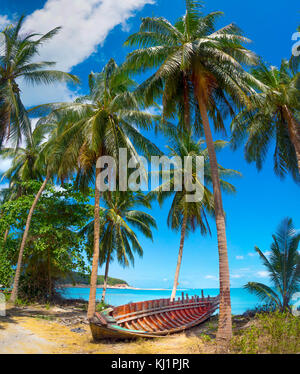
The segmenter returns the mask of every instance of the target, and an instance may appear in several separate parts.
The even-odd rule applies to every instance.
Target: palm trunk
[[[182,224],[181,233],[180,247],[179,248],[178,258],[174,281],[172,293],[170,301],[172,301],[174,300],[176,296],[176,292],[178,283],[179,275],[181,265],[183,250],[185,238],[186,228],[187,220],[186,216],[184,216]]]
[[[51,281],[52,283],[51,276],[51,271],[50,254],[50,250],[48,247],[48,296],[49,300],[51,300],[52,292],[52,288]]]
[[[230,282],[228,258],[225,222],[225,217],[223,209],[222,197],[218,169],[218,165],[213,140],[208,117],[206,103],[200,91],[197,86],[197,80],[194,83],[195,94],[198,100],[205,136],[208,152],[211,171],[211,175],[213,186],[214,201],[217,232],[219,259],[219,271],[220,293],[219,318],[219,322],[217,335],[218,349],[220,351],[226,350],[232,336],[232,320],[231,311],[230,288]]]
[[[7,228],[4,234],[3,244],[4,243],[5,244],[7,240],[9,232],[9,228]]]
[[[18,293],[19,281],[21,272],[22,260],[26,242],[28,236],[31,220],[36,206],[38,202],[40,197],[44,190],[47,184],[50,177],[51,176],[47,175],[35,198],[31,207],[28,215],[24,232],[20,248],[19,253],[16,272],[15,275],[12,293],[10,298],[10,302],[14,304],[18,295]]]
[[[184,119],[185,129],[189,134],[191,129],[190,120],[190,106],[189,93],[188,80],[185,72],[183,77],[184,95]]]
[[[103,291],[102,295],[101,302],[104,302],[105,300],[106,291],[107,287],[107,283],[109,267],[110,259],[110,253],[109,253],[107,258],[105,270],[104,283],[103,287]]]
[[[90,291],[87,318],[90,319],[94,316],[96,309],[96,293],[97,285],[98,267],[99,255],[100,233],[100,192],[97,186],[97,178],[100,173],[100,169],[96,167],[95,195],[94,212],[94,249],[92,267],[91,277],[90,284]]]
[[[287,106],[285,106],[287,105],[283,106],[283,114],[286,121],[288,125],[288,129],[289,135],[291,142],[293,145],[295,150],[297,161],[299,173],[300,175],[300,126],[295,120],[292,114]]]

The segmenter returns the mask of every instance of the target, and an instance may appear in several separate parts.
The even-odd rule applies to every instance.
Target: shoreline
[[[126,285],[109,285],[108,284],[107,289],[115,289],[134,290],[139,290],[160,291],[168,291],[171,289],[155,288],[139,288]],[[62,285],[57,285],[57,288],[90,288],[90,285],[76,284],[75,285],[71,284],[66,284]],[[105,286],[103,285],[97,285],[97,290],[98,288],[102,288]]]

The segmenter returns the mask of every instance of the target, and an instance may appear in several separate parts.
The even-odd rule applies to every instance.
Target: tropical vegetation
[[[291,303],[293,295],[300,290],[300,256],[298,250],[300,238],[300,234],[295,229],[291,218],[285,218],[280,224],[275,234],[272,235],[273,241],[270,247],[270,251],[266,253],[262,251],[256,246],[255,249],[263,263],[268,274],[272,287],[262,283],[254,282],[248,282],[244,287],[251,292],[255,294],[264,302],[272,305],[280,311],[291,311]]]
[[[123,267],[134,263],[134,254],[142,256],[143,250],[137,232],[152,240],[155,219],[144,209],[150,209],[155,200],[162,204],[168,197],[171,204],[168,216],[169,227],[180,232],[180,245],[171,300],[175,298],[186,235],[198,228],[202,234],[211,233],[208,216],[215,220],[219,261],[220,307],[217,340],[220,351],[228,348],[232,337],[232,321],[226,229],[226,217],[230,216],[230,209],[224,210],[222,192],[234,192],[236,188],[225,179],[240,173],[218,164],[216,153],[227,144],[223,141],[214,141],[215,132],[226,134],[226,119],[231,120],[230,139],[233,150],[244,144],[245,159],[261,169],[268,154],[274,145],[274,172],[282,178],[289,174],[297,184],[300,180],[300,87],[299,58],[292,56],[289,61],[283,60],[279,68],[271,66],[245,46],[250,41],[234,23],[218,28],[223,12],[204,14],[204,4],[198,0],[185,0],[186,13],[173,23],[162,17],[146,17],[141,20],[140,28],[124,42],[131,50],[122,64],[111,58],[99,72],[91,72],[88,78],[89,92],[69,102],[44,103],[33,108],[26,108],[22,101],[22,84],[36,85],[57,82],[79,83],[77,76],[52,69],[56,62],[39,60],[39,49],[60,31],[59,26],[43,35],[24,32],[24,16],[0,32],[0,157],[11,161],[11,166],[3,173],[1,181],[9,185],[1,190],[0,203],[0,284],[7,288],[14,286],[10,300],[14,304],[18,297],[53,300],[57,297],[56,285],[75,274],[91,277],[87,318],[92,318],[96,310],[96,291],[99,265],[105,267],[103,296],[104,302],[110,264],[114,257]],[[187,202],[187,189],[164,191],[163,184],[146,196],[138,191],[125,191],[131,181],[120,178],[119,154],[135,161],[133,166],[143,170],[143,157],[162,156],[164,152],[155,144],[153,132],[168,145],[167,156],[192,157],[192,182],[197,183],[203,196],[201,201]],[[274,288],[261,283],[250,282],[245,287],[272,304],[281,312],[289,311],[292,294],[298,290],[300,277],[299,255],[297,251],[300,236],[293,227],[291,219],[285,219],[274,236],[270,256],[255,247],[269,274]],[[106,166],[99,161],[100,156],[111,156],[114,160],[115,187]],[[204,156],[204,184],[195,173],[195,156]],[[175,187],[175,173],[172,169],[170,187]],[[32,117],[39,117],[37,124],[33,124]],[[140,84],[136,82],[142,76]]]

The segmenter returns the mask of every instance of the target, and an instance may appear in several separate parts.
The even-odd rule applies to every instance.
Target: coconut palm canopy
[[[49,69],[57,63],[52,61],[35,61],[41,46],[55,36],[59,32],[60,27],[55,28],[43,35],[35,33],[30,34],[22,32],[22,27],[24,20],[24,16],[22,16],[15,26],[8,26],[0,33],[0,147],[5,138],[10,139],[17,145],[19,144],[22,134],[25,133],[30,137],[31,129],[27,111],[22,102],[21,91],[19,85],[21,78],[25,83],[34,85],[41,84],[49,84],[55,82],[64,82],[68,81],[79,82],[78,78],[73,75],[61,71]]]
[[[281,178],[290,173],[296,182],[300,183],[300,127],[299,123],[300,117],[300,73],[295,70],[297,65],[293,62],[293,69],[287,60],[283,60],[279,68],[261,63],[259,67],[252,71],[252,74],[265,85],[265,89],[250,96],[253,102],[251,107],[245,109],[239,113],[232,123],[232,144],[235,149],[245,140],[245,157],[248,162],[255,162],[258,169],[261,169],[272,143],[274,143],[274,171]]]

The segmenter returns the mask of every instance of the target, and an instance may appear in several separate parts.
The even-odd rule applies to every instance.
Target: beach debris
[[[84,333],[87,331],[81,328],[75,328],[70,330],[71,332],[80,333]]]

